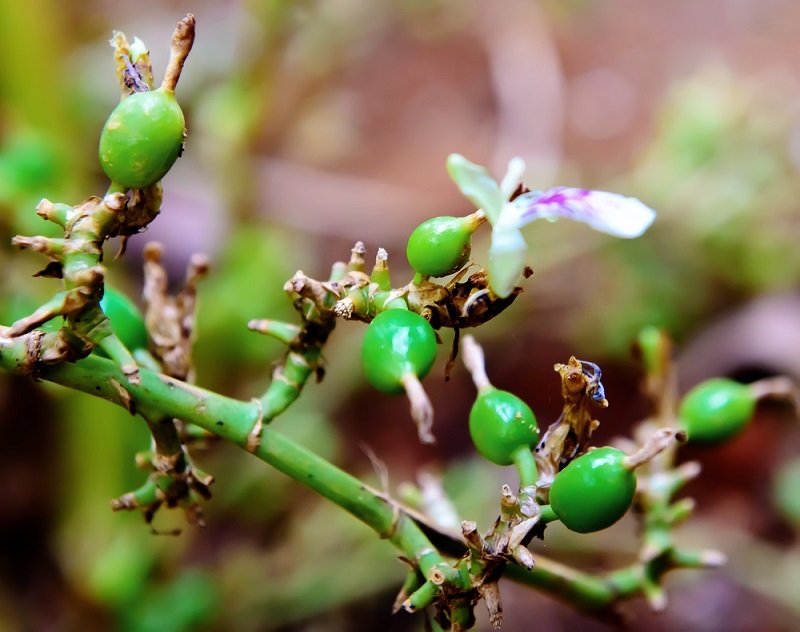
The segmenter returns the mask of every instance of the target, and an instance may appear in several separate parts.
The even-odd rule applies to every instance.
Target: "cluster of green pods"
[[[569,529],[583,534],[606,529],[621,519],[632,505],[637,487],[635,468],[645,460],[630,457],[621,451],[610,446],[590,450],[574,459],[555,475],[548,491],[549,510]],[[479,389],[469,417],[469,431],[476,449],[484,458],[498,465],[517,465],[522,486],[535,483],[536,473],[525,470],[539,441],[539,432],[533,411],[514,394],[492,387],[485,375],[482,352],[478,362],[465,360]],[[690,442],[703,445],[716,445],[737,436],[747,425],[753,415],[758,397],[756,389],[729,379],[714,378],[697,385],[683,398],[678,409],[678,423]],[[651,358],[647,370],[658,370],[658,363]]]
[[[600,448],[581,455],[556,475],[549,492],[550,507],[557,518],[570,530],[582,533],[597,531],[607,528],[622,518],[631,505],[636,487],[636,479],[632,469],[624,464],[625,453],[612,448]],[[469,422],[470,434],[478,452],[486,459],[498,465],[517,465],[523,486],[533,482],[527,469],[532,461],[531,452],[539,442],[540,435],[535,417],[529,406],[514,394],[486,384],[480,388],[470,413]]]

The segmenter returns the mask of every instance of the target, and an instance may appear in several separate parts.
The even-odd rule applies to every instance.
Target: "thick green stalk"
[[[174,467],[179,464],[183,455],[183,449],[180,437],[173,419],[169,417],[151,417],[143,415],[152,435],[157,460],[166,463],[170,463]],[[184,465],[177,469],[182,470]]]
[[[512,454],[512,460],[518,471],[520,479],[520,488],[524,488],[535,485],[538,480],[538,472],[536,462],[529,447],[523,445]]]
[[[130,384],[117,365],[107,359],[91,356],[76,363],[62,363],[52,366],[36,365],[36,376],[108,400],[135,412],[138,401],[149,416],[175,417],[196,425],[253,452],[257,457],[324,496],[352,514],[403,551],[408,558],[418,562],[425,577],[435,565],[445,562],[416,524],[393,504],[355,478],[267,426],[261,427],[260,440],[255,447],[251,434],[259,419],[260,408],[257,402],[241,402],[144,369],[140,370],[141,384]],[[29,335],[2,342],[0,349],[0,366],[14,372],[30,372],[26,352]]]
[[[506,567],[505,577],[538,589],[543,592],[548,593],[571,606],[589,612],[607,610],[620,598],[615,585],[601,577],[576,570],[536,554],[536,565],[531,571],[512,563]]]

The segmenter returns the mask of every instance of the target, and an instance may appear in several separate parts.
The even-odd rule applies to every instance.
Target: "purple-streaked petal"
[[[520,226],[541,218],[553,219],[562,217],[586,223],[595,229],[618,237],[633,238],[642,235],[654,221],[656,212],[637,199],[607,192],[565,187],[557,187],[544,192],[531,192],[518,197],[512,204],[521,209]]]

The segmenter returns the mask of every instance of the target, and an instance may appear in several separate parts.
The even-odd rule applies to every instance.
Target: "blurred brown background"
[[[124,260],[106,259],[114,283],[138,298],[142,247],[150,239],[162,241],[176,284],[192,252],[205,251],[213,260],[212,277],[201,287],[197,350],[199,384],[246,399],[263,391],[279,346],[246,330],[250,318],[293,318],[281,286],[298,269],[319,278],[358,241],[387,248],[396,286],[411,278],[404,254],[408,233],[425,218],[472,211],[445,174],[445,157],[455,151],[501,175],[511,156],[525,157],[529,187],[582,186],[637,196],[659,212],[655,226],[640,240],[618,241],[570,222],[532,224],[526,231],[534,273],[514,307],[479,332],[493,382],[524,397],[545,427],[559,415],[559,384],[551,366],[573,354],[602,366],[611,407],[601,414],[600,444],[625,431],[647,412],[628,347],[643,325],[666,327],[678,343],[682,390],[713,374],[749,380],[784,372],[800,378],[800,251],[797,247],[800,191],[800,5],[789,0],[677,1],[361,0],[115,3],[0,0],[0,228],[5,245],[15,233],[43,234],[50,229],[33,212],[40,197],[75,203],[107,186],[95,156],[101,126],[119,96],[108,39],[114,27],[145,40],[159,75],[164,69],[173,24],[189,10],[197,16],[198,38],[177,91],[190,129],[186,153],[166,179],[163,213],[144,236],[132,239]],[[112,406],[44,384],[3,376],[0,391],[0,628],[15,630],[422,630],[421,618],[387,614],[404,573],[391,548],[350,517],[235,448],[219,446],[195,457],[216,478],[205,531],[185,526],[181,515],[158,515],[158,528],[185,527],[180,538],[151,536],[139,516],[111,514],[107,501],[142,483],[131,457],[148,443],[145,426]],[[800,432],[788,409],[764,406],[745,434],[720,450],[686,452],[704,463],[703,477],[686,490],[700,502],[696,515],[677,535],[687,545],[722,548],[732,560],[722,571],[676,574],[668,580],[669,610],[656,617],[639,601],[623,607],[635,629],[791,630],[800,628],[800,490],[785,473],[800,456]],[[440,365],[426,382],[437,411],[435,448],[420,448],[404,402],[368,390],[359,368],[360,323],[339,326],[327,351],[328,375],[275,425],[351,472],[375,481],[365,445],[388,465],[393,488],[424,467],[441,472],[462,516],[488,527],[496,510],[497,489],[516,475],[476,460],[465,426],[474,391],[461,366],[445,385]],[[553,526],[541,551],[586,569],[612,568],[629,562],[636,551],[633,518],[604,533],[577,537]],[[504,630],[604,629],[552,600],[506,582]],[[0,252],[3,323],[25,315],[55,290],[54,282],[29,278],[42,261],[4,246]],[[485,261],[486,235],[478,235],[472,252]]]

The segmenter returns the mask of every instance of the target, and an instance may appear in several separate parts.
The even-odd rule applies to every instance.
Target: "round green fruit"
[[[436,334],[427,320],[418,314],[405,309],[390,309],[377,315],[369,325],[364,337],[362,349],[362,362],[365,375],[370,384],[380,391],[390,394],[401,394],[405,392],[403,381],[405,376],[410,374],[422,379],[427,375],[434,363],[437,349]]]
[[[470,411],[469,422],[470,435],[479,453],[489,461],[502,466],[509,465],[514,462],[513,456],[520,448],[531,449],[539,442],[539,431],[535,417],[529,406],[514,394],[489,386],[479,392],[478,396]]]
[[[446,276],[459,270],[467,263],[471,250],[471,236],[483,220],[470,216],[464,217],[441,216],[430,219],[420,225],[412,232],[407,245],[407,257],[410,265],[417,273],[437,277]]]
[[[112,331],[129,350],[147,349],[149,337],[143,316],[134,303],[126,295],[106,286],[100,304],[101,309],[111,322]]]
[[[549,492],[550,506],[561,522],[570,530],[581,533],[595,532],[611,526],[623,517],[631,505],[636,488],[636,478],[634,473],[624,465],[625,452],[612,448],[607,447],[589,451],[575,459],[556,475]]]
[[[724,442],[734,437],[744,429],[753,415],[756,404],[756,397],[748,386],[725,378],[714,378],[701,383],[692,389],[683,399],[680,405],[678,414],[680,427],[686,431],[689,443],[712,445]]]
[[[181,152],[184,139],[185,119],[173,92],[159,89],[153,91],[134,93],[119,103],[107,120],[101,135],[98,155],[102,168],[114,184],[126,189],[147,187],[161,180],[173,165]]]

